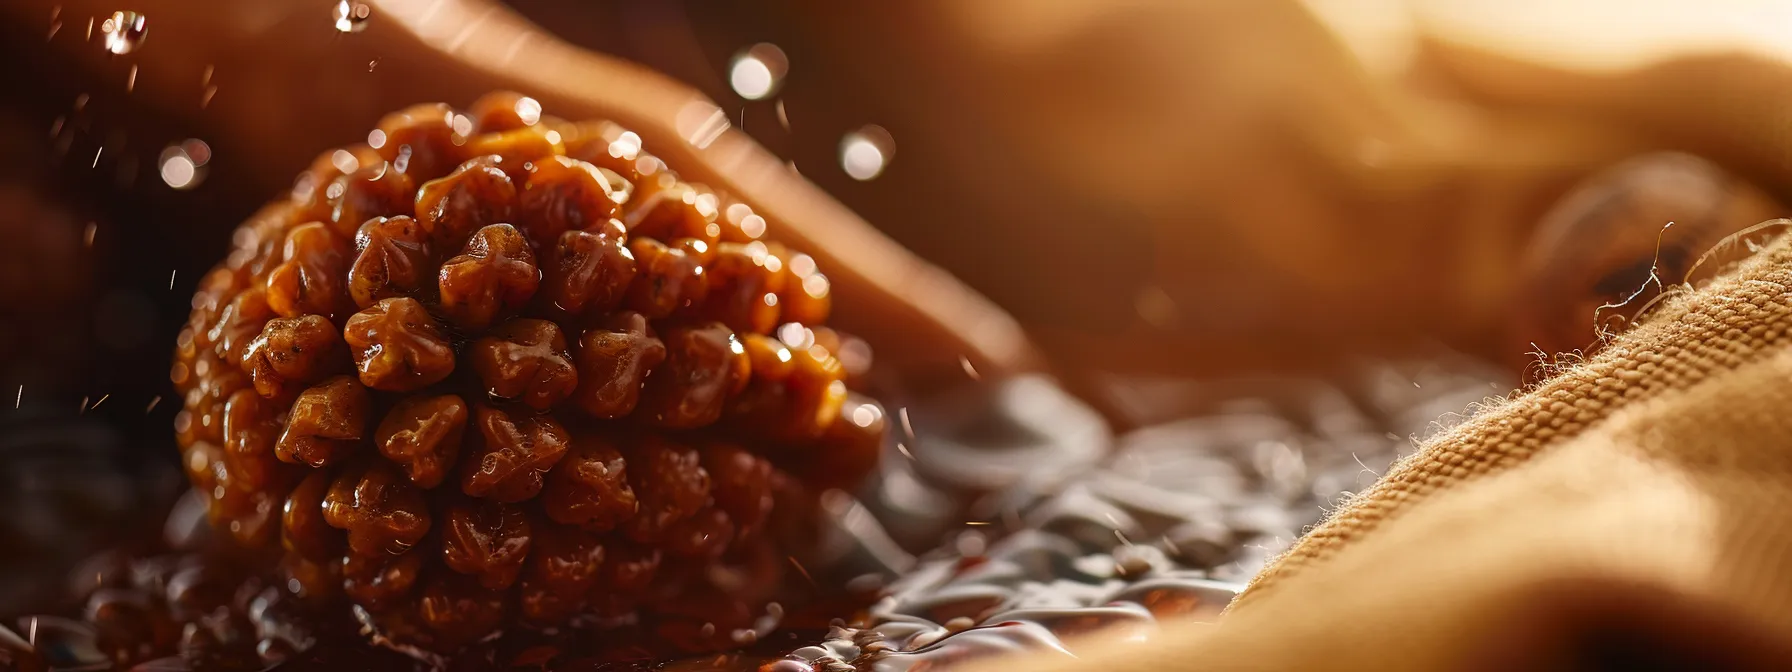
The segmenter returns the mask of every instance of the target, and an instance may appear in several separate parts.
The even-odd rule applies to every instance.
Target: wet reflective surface
[[[718,634],[712,621],[590,619],[556,630],[512,629],[436,662],[452,670],[732,669],[747,670],[939,670],[964,661],[1028,650],[1074,653],[1082,636],[1100,632],[1149,644],[1162,618],[1212,618],[1265,559],[1295,538],[1344,492],[1364,487],[1441,414],[1503,391],[1501,380],[1467,361],[1442,356],[1425,362],[1363,364],[1326,379],[1267,379],[1195,385],[1109,381],[1161,416],[1144,427],[1114,435],[1107,423],[1042,378],[967,383],[965,389],[898,407],[878,478],[855,495],[834,490],[820,502],[828,529],[817,553],[800,558],[765,557],[762,562],[799,568],[810,584],[786,601],[737,619],[747,625]],[[91,558],[73,570],[62,614],[24,614],[0,638],[16,669],[108,669],[121,659],[141,670],[214,669],[332,670],[425,668],[430,664],[366,643],[352,614],[318,594],[300,570],[279,581],[216,547],[200,513],[202,499],[187,498],[169,514],[160,541]],[[971,479],[962,467],[995,457],[1034,467]],[[720,654],[681,654],[688,641],[727,635],[739,648]],[[710,579],[747,582],[769,568],[746,563]],[[978,422],[952,422],[959,413]]]

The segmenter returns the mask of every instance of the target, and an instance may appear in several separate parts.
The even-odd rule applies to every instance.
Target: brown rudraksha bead
[[[865,373],[867,347],[824,328],[832,290],[813,258],[775,243],[777,226],[734,197],[683,180],[629,131],[605,122],[571,123],[545,116],[533,98],[499,91],[463,112],[434,103],[387,114],[365,143],[324,152],[297,179],[288,195],[238,227],[230,254],[200,281],[169,372],[183,403],[174,421],[186,471],[222,538],[249,548],[270,588],[315,610],[349,605],[375,641],[447,656],[517,619],[550,629],[613,616],[678,630],[692,647],[727,639],[703,634],[693,604],[717,604],[711,625],[745,628],[789,563],[727,594],[693,593],[693,579],[753,554],[782,559],[780,544],[810,543],[820,487],[851,487],[877,457],[884,426],[880,408],[847,389]],[[220,661],[242,653],[239,622],[195,622],[190,647]]]

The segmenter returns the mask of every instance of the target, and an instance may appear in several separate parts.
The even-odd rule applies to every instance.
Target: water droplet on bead
[[[514,110],[522,122],[526,125],[533,125],[539,122],[543,108],[538,100],[526,96],[518,98],[514,106]]]
[[[342,0],[336,4],[333,10],[334,27],[339,31],[346,33],[358,33],[365,29],[371,14],[371,9],[367,4]]]
[[[608,147],[608,152],[610,156],[627,160],[635,160],[642,148],[641,138],[635,133],[631,131],[624,131],[613,140]]]
[[[737,94],[749,100],[759,100],[767,97],[778,89],[787,71],[788,61],[783,51],[776,46],[768,43],[759,43],[737,55],[732,62],[729,77],[731,86]]]
[[[894,153],[894,144],[892,136],[880,126],[868,125],[844,135],[840,147],[840,160],[843,170],[855,180],[868,181],[877,177],[885,170]]]
[[[779,328],[777,333],[779,340],[792,349],[801,350],[809,348],[814,342],[813,332],[801,324],[793,322],[785,324]]]
[[[131,11],[117,11],[101,24],[101,31],[104,36],[103,46],[109,53],[121,55],[130,53],[140,46],[145,39],[147,30],[145,15]]]
[[[799,277],[806,278],[816,273],[818,269],[816,264],[812,257],[806,254],[798,253],[791,256],[788,262],[788,265],[792,273]]]
[[[872,404],[860,404],[851,411],[850,420],[857,426],[863,428],[867,428],[880,419],[882,415],[881,409]]]
[[[740,226],[743,233],[749,237],[756,238],[763,235],[766,229],[766,222],[763,217],[756,214],[751,214],[742,219]]]
[[[826,296],[830,287],[829,282],[825,276],[818,274],[813,274],[805,277],[802,282],[802,287],[805,293],[814,298],[820,298]]]
[[[765,258],[769,255],[770,249],[764,242],[755,240],[750,242],[745,245],[743,250],[750,258],[755,265],[763,265]]]
[[[332,153],[331,164],[339,171],[343,173],[349,173],[353,172],[359,168],[359,162],[353,154],[345,150],[339,149]]]

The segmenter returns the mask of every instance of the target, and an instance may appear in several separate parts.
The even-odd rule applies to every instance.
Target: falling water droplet
[[[526,125],[533,125],[539,122],[542,114],[542,107],[539,101],[533,98],[525,96],[517,99],[513,108],[519,119]]]
[[[177,190],[187,190],[198,186],[205,178],[205,165],[210,159],[210,148],[204,142],[197,140],[189,140],[182,143],[170,145],[163,150],[158,161],[158,171],[163,181],[170,187]]]
[[[840,147],[840,160],[843,170],[855,180],[868,181],[877,177],[883,172],[893,156],[895,147],[892,136],[880,126],[868,125],[843,136]]]
[[[108,52],[119,55],[131,53],[141,45],[147,34],[146,18],[143,14],[131,11],[117,11],[101,24],[101,31],[104,36],[104,47]]]
[[[336,4],[333,11],[334,26],[338,31],[346,33],[358,33],[365,29],[371,14],[371,9],[367,4],[342,0]]]
[[[778,89],[788,69],[788,61],[783,51],[776,46],[768,43],[759,43],[736,55],[730,68],[730,85],[737,94],[749,100],[759,100],[767,97]]]

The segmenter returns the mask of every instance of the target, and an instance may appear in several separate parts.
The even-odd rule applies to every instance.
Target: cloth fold
[[[1131,642],[1093,644],[1074,660],[1039,661],[1025,669],[1336,669],[1341,670],[1622,669],[1637,660],[1679,669],[1781,669],[1792,657],[1792,433],[1792,241],[1782,237],[1723,277],[1673,298],[1586,362],[1435,437],[1323,523],[1257,576],[1216,627],[1168,626],[1150,646]]]
[[[1668,298],[1598,352],[1537,386],[1485,407],[1464,423],[1438,434],[1270,563],[1216,625],[1167,624],[1148,642],[1091,640],[1066,656],[987,662],[983,670],[1447,670],[1792,669],[1792,375],[1792,236],[1784,236],[1711,281]],[[1776,104],[1792,61],[1784,42],[1754,40],[1764,19],[1787,11],[1783,3],[1518,2],[1478,11],[1463,3],[1389,0],[1378,5],[1409,7],[1405,23],[1347,22],[1357,6],[1317,14],[1353,48],[1386,43],[1394,33],[1410,39],[1413,68],[1369,68],[1374,79],[1397,91],[1415,82],[1401,73],[1428,74],[1491,114],[1555,118],[1610,126],[1656,147],[1675,147],[1713,158],[1779,196],[1792,193],[1786,115]],[[1308,0],[1317,9],[1347,5]]]

